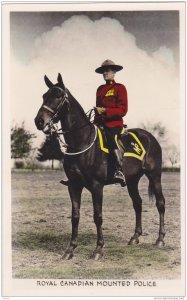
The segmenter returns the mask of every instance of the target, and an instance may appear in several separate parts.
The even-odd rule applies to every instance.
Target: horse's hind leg
[[[93,205],[94,215],[93,214],[95,224],[97,229],[97,244],[96,248],[93,253],[92,257],[95,261],[96,260],[100,259],[103,255],[103,250],[104,242],[102,230],[102,221],[103,223],[102,215],[102,211],[103,193],[103,186],[100,184],[98,183],[93,185],[95,186],[93,187],[91,192],[92,194]]]
[[[136,219],[135,232],[133,236],[131,238],[128,244],[130,245],[139,243],[139,237],[142,233],[142,200],[139,194],[138,187],[139,178],[132,178],[130,182],[128,180],[127,183],[128,191],[133,203],[134,211],[135,209]]]
[[[148,179],[149,177],[150,183],[150,188],[154,194],[156,198],[156,206],[158,210],[159,214],[159,222],[160,220],[159,229],[159,235],[157,240],[156,241],[156,245],[160,247],[164,246],[164,242],[165,230],[164,223],[165,205],[165,199],[163,195],[161,181],[161,175],[160,173],[158,174],[147,174]]]
[[[78,228],[80,216],[80,211],[81,197],[82,189],[83,189],[82,185],[80,185],[76,183],[72,184],[69,184],[69,192],[72,204],[72,214],[71,218],[72,226],[72,234],[69,247],[68,248],[65,252],[63,256],[63,259],[70,259],[73,257],[74,251],[74,250],[77,246]]]

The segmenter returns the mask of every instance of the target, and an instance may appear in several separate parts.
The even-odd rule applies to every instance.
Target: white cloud
[[[153,53],[153,57],[160,62],[160,63],[165,65],[165,67],[173,67],[173,68],[175,67],[175,63],[173,53],[170,49],[165,46],[163,46],[161,47],[157,51]]]
[[[12,94],[12,117],[19,122],[25,120],[31,130],[37,132],[33,122],[34,118],[42,100],[42,95],[47,89],[42,78],[46,74],[55,83],[59,71],[62,74],[65,84],[86,111],[95,105],[95,96],[96,88],[103,83],[102,75],[98,75],[93,71],[106,59],[111,59],[116,63],[124,66],[123,70],[116,74],[116,81],[120,82],[126,85],[128,91],[129,101],[129,111],[127,115],[124,119],[129,127],[137,126],[142,122],[150,121],[155,122],[161,121],[168,128],[168,132],[177,145],[178,144],[179,128],[179,83],[171,50],[163,46],[151,56],[144,51],[137,47],[135,37],[131,34],[124,30],[123,26],[115,19],[105,18],[95,21],[90,20],[87,16],[74,16],[69,19],[58,27],[54,27],[51,31],[44,34],[36,40],[32,50],[32,59],[27,66],[19,64],[14,56],[12,59],[12,82],[11,86]]]

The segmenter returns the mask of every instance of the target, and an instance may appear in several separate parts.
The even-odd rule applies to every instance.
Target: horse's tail
[[[148,191],[149,199],[150,201],[154,201],[155,197],[153,186],[150,180],[149,181]]]

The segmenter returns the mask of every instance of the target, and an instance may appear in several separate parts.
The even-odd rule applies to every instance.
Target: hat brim
[[[110,68],[115,71],[117,72],[123,69],[123,67],[119,65],[105,65],[107,66],[102,66],[96,69],[95,72],[100,74],[104,74],[103,73],[106,69]]]

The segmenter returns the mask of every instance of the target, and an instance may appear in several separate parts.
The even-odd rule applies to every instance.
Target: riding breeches
[[[104,131],[105,130],[106,137],[107,139],[108,145],[111,150],[118,149],[118,147],[115,140],[115,136],[120,134],[123,128],[124,127],[118,126],[116,127],[111,127],[113,128],[105,127]]]

